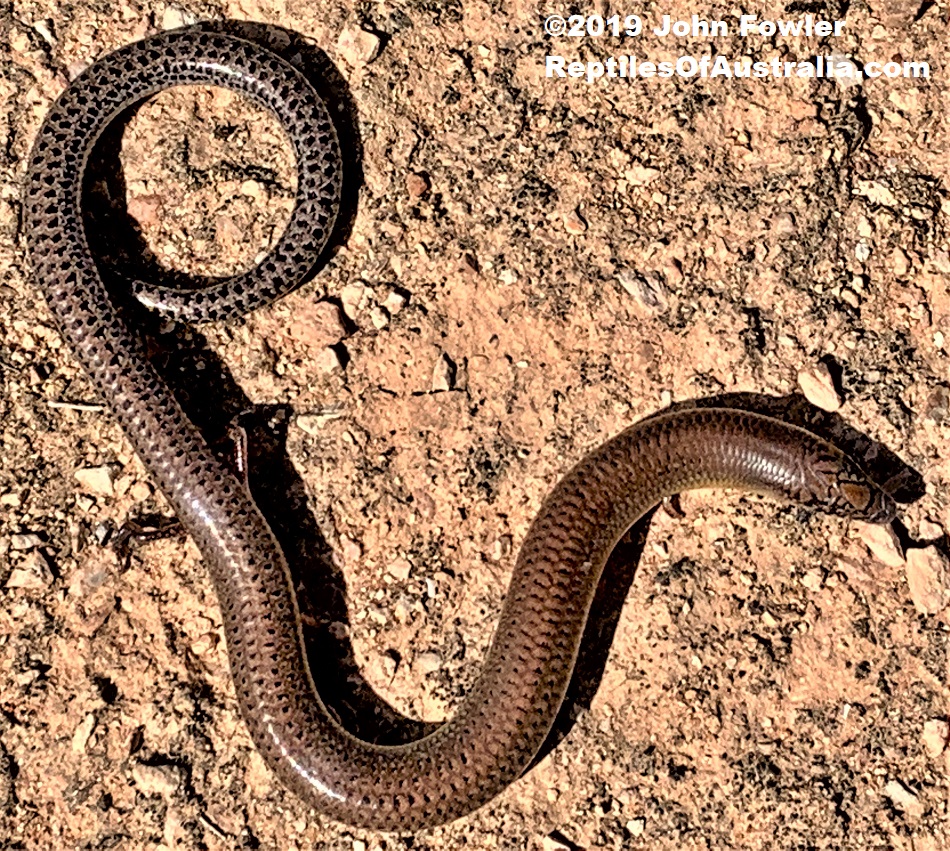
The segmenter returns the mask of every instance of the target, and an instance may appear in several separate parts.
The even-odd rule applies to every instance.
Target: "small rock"
[[[925,518],[921,520],[918,526],[918,534],[920,539],[930,542],[939,540],[943,538],[945,533],[942,526],[935,522]]]
[[[932,758],[936,759],[946,750],[950,741],[950,725],[945,719],[934,719],[924,723],[921,739],[927,754]]]
[[[652,182],[660,175],[660,170],[636,164],[624,173],[625,178],[631,186],[645,186]]]
[[[836,387],[828,366],[824,363],[819,363],[814,366],[800,370],[798,374],[798,382],[807,400],[814,405],[824,410],[831,412],[837,411],[842,406],[842,398]]]
[[[340,292],[340,298],[344,311],[349,318],[355,320],[358,313],[364,306],[369,292],[368,288],[363,284],[358,282],[345,285]]]
[[[328,346],[321,350],[315,358],[314,364],[316,369],[320,372],[327,374],[343,370],[343,363],[339,354],[336,348],[332,346]]]
[[[513,540],[511,535],[503,535],[496,540],[492,546],[492,557],[495,561],[499,561],[507,557],[511,554],[513,546]]]
[[[340,419],[343,415],[343,411],[341,407],[336,408],[330,408],[317,412],[298,415],[295,421],[299,428],[308,434],[315,435],[328,423],[334,420]]]
[[[896,780],[892,780],[887,783],[884,789],[884,793],[892,802],[896,807],[912,817],[919,817],[923,815],[925,809],[923,804],[917,796],[901,782]]]
[[[431,673],[437,671],[441,666],[441,659],[437,653],[429,651],[418,654],[415,658],[414,663],[414,668],[425,674]]]
[[[923,614],[937,614],[950,604],[950,573],[946,557],[935,547],[929,546],[910,550],[906,553],[906,573],[909,592],[916,609]]]
[[[903,551],[897,534],[891,525],[861,523],[857,525],[858,536],[878,560],[889,567],[902,567],[905,562]]]
[[[806,572],[801,581],[803,586],[813,592],[820,590],[823,583],[823,575],[821,570],[816,568]]]
[[[375,306],[370,312],[370,319],[373,325],[377,330],[381,330],[389,324],[390,318],[388,311],[383,306]]]
[[[10,536],[10,549],[17,551],[31,550],[43,545],[43,541],[41,537],[34,533],[19,533]]]
[[[152,766],[141,764],[135,764],[132,769],[132,777],[139,789],[146,794],[155,794],[167,797],[173,795],[180,785],[181,779],[179,770],[173,766]]]
[[[334,345],[347,336],[346,324],[341,308],[329,300],[300,305],[295,311],[293,318],[288,327],[288,332],[292,338],[308,344],[313,347]]]
[[[433,368],[431,384],[431,392],[442,392],[451,390],[454,386],[457,369],[456,365],[444,352],[438,360]]]
[[[773,218],[770,225],[771,232],[777,236],[781,237],[793,235],[797,232],[794,219],[792,215],[788,213],[780,213]]]
[[[350,564],[356,563],[362,557],[362,549],[359,543],[345,535],[340,535],[340,544],[345,563]]]
[[[581,215],[579,210],[575,209],[568,213],[564,217],[564,225],[567,232],[573,235],[580,235],[586,232],[588,225],[586,221]]]
[[[892,269],[897,277],[905,277],[910,270],[911,266],[910,259],[904,250],[896,246],[892,255]]]
[[[669,302],[665,286],[659,275],[650,273],[648,276],[632,270],[622,270],[617,273],[617,280],[624,289],[635,298],[647,315],[658,316],[666,313],[669,308]]]
[[[416,173],[409,173],[406,178],[406,186],[408,194],[412,198],[421,198],[429,192],[431,185],[429,176],[424,172],[418,172]]]
[[[395,578],[404,581],[409,578],[411,571],[411,563],[405,558],[401,556],[392,560],[388,565],[387,572]]]
[[[115,473],[111,467],[107,465],[97,467],[83,468],[75,471],[74,476],[83,488],[90,493],[102,496],[114,496],[114,488]]]
[[[135,481],[131,486],[129,490],[129,495],[137,502],[141,502],[151,497],[152,495],[152,488],[147,482],[139,481]]]
[[[95,726],[96,720],[93,714],[89,712],[78,726],[74,732],[71,742],[71,748],[74,753],[79,754],[84,753],[89,739]]]
[[[382,305],[388,312],[392,316],[396,315],[406,305],[408,298],[401,293],[393,290],[386,298]]]
[[[176,5],[170,5],[165,8],[162,17],[162,28],[165,30],[171,30],[176,29],[196,23],[197,19],[194,14]]]
[[[625,826],[628,832],[634,837],[641,836],[645,830],[645,819],[641,817],[629,820]]]
[[[352,851],[366,851],[367,847],[366,843],[363,841],[358,839],[354,839],[352,845]]]
[[[20,588],[32,590],[39,590],[45,588],[51,583],[53,578],[47,562],[41,553],[34,551],[27,555],[20,565],[11,571],[6,583],[7,588]]]
[[[380,38],[373,33],[368,32],[355,25],[347,25],[340,34],[337,43],[337,48],[341,57],[350,65],[354,67],[371,62],[378,54],[380,46]]]

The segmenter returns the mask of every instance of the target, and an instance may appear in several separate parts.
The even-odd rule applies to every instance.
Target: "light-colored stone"
[[[565,214],[564,219],[565,230],[570,234],[575,235],[580,235],[586,232],[588,228],[587,222],[577,209],[575,209]]]
[[[831,412],[836,411],[841,407],[842,399],[827,365],[820,362],[812,366],[801,369],[798,374],[798,383],[804,395],[809,402],[822,409]]]
[[[370,319],[374,327],[378,330],[384,329],[390,323],[390,317],[388,312],[383,306],[375,306],[370,312]]]
[[[917,818],[923,815],[925,808],[919,797],[900,781],[891,779],[885,786],[884,793],[892,802],[898,808],[909,816]]]
[[[455,386],[456,365],[444,352],[439,358],[434,366],[432,374],[431,387],[431,392],[441,392],[451,390]]]
[[[348,24],[341,33],[337,42],[337,48],[340,55],[349,65],[355,67],[369,63],[377,57],[380,47],[380,38],[373,33],[368,32],[353,24]]]
[[[96,722],[94,714],[88,713],[77,727],[73,734],[71,742],[71,749],[73,753],[80,754],[84,753],[89,739],[95,726]]]
[[[132,777],[139,789],[145,794],[156,794],[167,798],[174,794],[180,785],[181,779],[179,770],[173,766],[152,766],[141,764],[135,764],[132,769]]]
[[[944,719],[933,719],[925,722],[921,737],[925,750],[930,757],[936,759],[946,750],[950,741],[950,724]]]
[[[863,523],[856,524],[857,533],[862,541],[880,562],[890,567],[902,567],[905,562],[903,550],[896,532],[891,525]]]
[[[12,550],[19,551],[31,550],[43,545],[43,541],[41,537],[34,533],[18,533],[10,536],[10,547]]]
[[[906,573],[909,592],[916,609],[923,614],[937,614],[950,604],[950,573],[946,558],[936,547],[930,546],[908,550],[906,556]]]
[[[108,464],[96,467],[81,468],[75,471],[74,476],[85,491],[102,496],[114,496],[114,490],[115,472]]]
[[[441,660],[438,654],[434,652],[429,651],[418,654],[415,658],[413,667],[417,670],[424,674],[435,672],[441,667]]]
[[[315,358],[314,366],[320,372],[326,374],[343,370],[343,363],[339,354],[335,347],[329,346],[320,351]]]
[[[5,586],[12,589],[19,588],[31,590],[37,590],[45,588],[52,582],[52,575],[46,560],[40,552],[32,551],[24,558],[22,562],[10,572]]]
[[[386,298],[382,305],[388,312],[391,316],[395,316],[406,304],[408,300],[406,296],[396,291],[392,291]]]
[[[399,580],[404,581],[408,579],[411,573],[412,565],[405,557],[400,556],[391,560],[387,567],[387,571],[390,575]]]

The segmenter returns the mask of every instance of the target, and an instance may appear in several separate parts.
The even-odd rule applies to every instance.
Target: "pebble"
[[[645,818],[636,818],[628,821],[625,826],[628,832],[634,837],[641,836],[645,830]]]
[[[575,209],[564,215],[564,225],[567,232],[573,235],[580,235],[586,232],[588,228],[587,222],[581,215],[579,210]]]
[[[933,719],[924,723],[921,740],[928,755],[934,759],[940,756],[947,748],[950,741],[950,723],[943,719]]]
[[[617,279],[620,284],[629,294],[635,298],[648,315],[658,316],[666,313],[670,307],[665,286],[658,275],[652,274],[648,277],[638,272],[630,270],[622,270],[617,273]]]
[[[905,562],[903,551],[898,536],[892,526],[866,523],[860,523],[857,527],[859,537],[877,559],[882,563],[890,567],[902,567]]]
[[[804,368],[798,372],[798,383],[806,399],[814,405],[826,411],[833,412],[839,410],[842,404],[842,398],[838,390],[835,386],[834,380],[828,367],[825,363],[819,363],[811,367]]]
[[[545,851],[572,851],[570,845],[558,836],[553,834],[549,834],[541,839],[541,848]]]
[[[329,300],[302,305],[296,312],[289,326],[289,333],[296,339],[304,340],[312,346],[326,346],[335,344],[347,336],[347,331],[343,312],[339,306]]]
[[[306,433],[312,435],[316,435],[327,423],[342,418],[342,410],[334,410],[317,413],[303,414],[298,415],[295,421],[298,427]]]
[[[513,546],[513,540],[511,535],[504,535],[495,540],[492,546],[492,557],[495,561],[499,561],[507,557],[511,554]]]
[[[905,277],[910,270],[911,266],[910,259],[904,250],[896,246],[892,255],[892,268],[895,274],[899,277]]]
[[[102,496],[114,496],[114,489],[115,473],[111,467],[106,465],[96,467],[84,468],[75,471],[74,476],[83,488],[90,493]]]
[[[390,322],[390,316],[387,310],[381,306],[375,306],[370,312],[370,321],[377,330],[383,330]]]
[[[429,651],[418,654],[415,658],[413,667],[424,674],[435,672],[441,667],[441,659],[437,653]]]
[[[918,796],[913,793],[901,782],[897,780],[892,780],[887,783],[884,789],[884,793],[892,802],[897,807],[908,815],[914,817],[919,817],[923,815],[924,811],[924,807]]]
[[[5,586],[12,589],[19,588],[37,590],[47,587],[52,581],[52,576],[47,561],[39,552],[33,551],[26,556],[19,566],[11,570]]]
[[[173,795],[180,785],[181,779],[179,770],[173,766],[151,766],[137,763],[132,769],[132,777],[139,789],[146,794],[157,794],[167,798]]]
[[[796,232],[796,227],[794,219],[792,215],[788,213],[780,213],[773,218],[771,222],[770,228],[773,234],[780,237],[794,235]]]
[[[392,316],[396,315],[406,305],[408,298],[401,293],[393,290],[386,298],[382,305],[388,312]]]
[[[444,352],[437,361],[432,371],[431,392],[440,392],[452,390],[455,384],[456,368],[455,364]]]
[[[347,25],[340,34],[337,43],[337,48],[340,55],[349,65],[356,67],[370,62],[377,57],[380,47],[380,39],[374,34],[354,25]]]
[[[346,314],[349,318],[355,320],[358,313],[364,306],[369,293],[368,289],[363,283],[356,283],[348,284],[341,289],[340,294],[340,299]]]
[[[412,198],[420,198],[424,196],[429,192],[431,185],[429,176],[424,172],[410,172],[406,178],[406,186],[408,194]]]
[[[921,520],[918,526],[918,537],[929,542],[940,540],[944,537],[944,528],[939,524],[926,518]]]
[[[336,348],[331,345],[322,349],[315,358],[314,363],[316,369],[325,374],[343,370],[343,363]]]
[[[35,533],[19,533],[10,536],[10,549],[20,551],[34,549],[43,545],[43,541],[41,537]]]
[[[89,739],[95,726],[96,720],[94,714],[89,713],[77,727],[73,735],[71,742],[71,748],[73,753],[80,754],[84,753]]]
[[[950,604],[950,573],[946,557],[935,547],[930,546],[908,550],[906,557],[906,573],[909,592],[916,609],[923,614],[935,614],[940,612]]]
[[[358,561],[362,555],[362,549],[359,543],[345,535],[340,535],[340,542],[341,550],[346,564],[352,564]]]
[[[176,29],[196,23],[197,19],[194,14],[176,5],[169,5],[165,9],[162,15],[162,29],[167,31]]]
[[[408,580],[410,576],[412,567],[410,562],[406,558],[399,556],[389,562],[387,569],[388,573],[395,578],[402,581]]]

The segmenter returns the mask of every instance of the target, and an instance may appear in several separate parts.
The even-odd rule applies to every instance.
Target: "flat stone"
[[[801,369],[798,374],[798,383],[806,399],[814,405],[826,411],[833,412],[838,410],[842,404],[842,397],[835,385],[833,378],[827,365],[823,363],[818,363],[813,366]]]
[[[900,781],[891,779],[885,786],[884,793],[896,807],[910,816],[918,818],[923,815],[925,808],[919,797]]]
[[[898,536],[892,526],[866,523],[861,523],[856,526],[860,538],[877,560],[890,567],[902,567],[905,562],[903,551]]]
[[[908,550],[906,557],[906,573],[909,592],[916,609],[923,614],[937,614],[950,604],[950,572],[946,558],[935,546],[926,547]]]
[[[85,491],[102,496],[114,496],[114,490],[115,472],[109,465],[104,465],[96,467],[82,468],[75,471],[74,476]]]

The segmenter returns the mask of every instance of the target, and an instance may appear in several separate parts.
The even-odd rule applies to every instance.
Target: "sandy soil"
[[[540,28],[550,6],[474,2],[311,3],[283,0],[159,4],[14,1],[1,9],[3,64],[0,326],[0,845],[7,849],[886,849],[930,851],[948,847],[950,674],[947,545],[950,465],[950,243],[950,91],[946,2],[724,7],[678,3],[607,11],[679,16],[847,17],[839,39],[716,39],[718,54],[802,58],[839,51],[868,60],[930,60],[931,80],[547,80],[546,53],[586,60],[624,52],[659,61],[709,49],[705,39],[552,40]],[[922,497],[904,507],[896,538],[755,497],[703,492],[655,515],[594,696],[574,703],[563,740],[517,784],[469,819],[414,837],[381,836],[326,822],[280,787],[255,753],[236,711],[216,601],[193,543],[157,523],[169,511],[80,371],[30,280],[17,220],[24,159],[44,113],[71,76],[109,50],[151,32],[207,18],[258,21],[276,45],[323,50],[343,81],[340,117],[353,119],[361,145],[349,139],[354,207],[345,241],[319,277],[279,303],[229,326],[158,330],[158,359],[214,439],[236,409],[263,406],[278,461],[252,480],[295,556],[321,678],[340,668],[341,713],[371,719],[373,699],[353,671],[403,714],[432,722],[448,715],[478,673],[519,543],[544,494],[582,453],[635,420],[677,401],[741,392],[779,398],[805,389],[920,474]],[[202,89],[163,95],[140,110],[123,134],[124,202],[158,264],[188,273],[221,274],[252,265],[279,232],[293,203],[293,158],[275,122],[238,99]],[[130,517],[155,533],[123,540]],[[105,208],[113,191],[104,178],[91,191]]]

